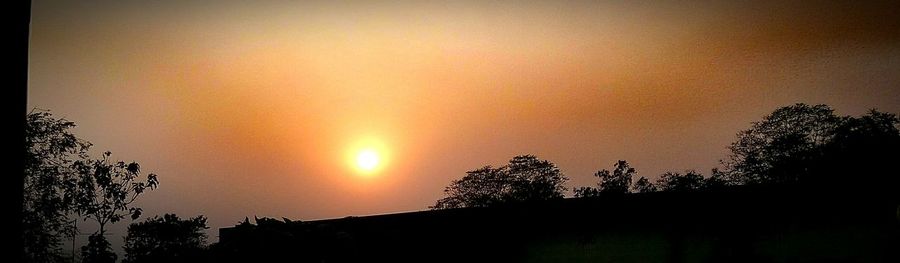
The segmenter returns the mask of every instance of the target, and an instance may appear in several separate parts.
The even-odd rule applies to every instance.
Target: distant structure
[[[850,262],[900,262],[896,249],[900,247],[900,202],[877,197],[858,196],[854,199],[839,198],[825,193],[800,193],[776,189],[755,189],[744,187],[722,192],[655,193],[622,195],[603,195],[599,197],[513,204],[488,208],[468,208],[343,218],[302,222],[259,218],[256,225],[246,224],[220,229],[220,243],[214,248],[218,256],[230,259],[260,260],[286,258],[315,262],[385,261],[470,262],[490,261],[505,262]]]

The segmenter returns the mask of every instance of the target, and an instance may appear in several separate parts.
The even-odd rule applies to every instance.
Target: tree
[[[174,214],[166,214],[161,217],[157,216],[138,223],[132,223],[128,228],[124,247],[126,254],[123,262],[129,263],[150,262],[186,262],[194,260],[204,249],[207,237],[204,230],[209,228],[206,224],[207,220],[203,215],[187,219],[181,219]]]
[[[89,244],[82,248],[84,262],[104,262],[110,258],[115,259],[104,236],[106,223],[119,221],[127,215],[137,218],[141,212],[140,208],[130,207],[131,203],[148,188],[153,190],[159,184],[156,174],[150,174],[144,182],[138,181],[140,167],[137,163],[109,162],[110,152],[106,152],[100,160],[91,160],[87,153],[92,144],[75,136],[70,130],[76,126],[74,122],[55,118],[47,110],[34,110],[26,116],[25,181],[24,186],[23,223],[25,238],[25,260],[31,262],[54,262],[62,260],[60,245],[63,238],[67,236],[74,237],[78,230],[73,221],[69,221],[69,216],[76,215],[97,221],[101,229],[89,238]]]
[[[831,142],[823,147],[823,156],[810,167],[810,173],[816,173],[817,179],[810,184],[828,187],[833,189],[838,188],[843,192],[853,191],[860,192],[894,194],[898,193],[896,186],[900,184],[900,178],[897,174],[897,163],[900,158],[900,120],[897,115],[878,111],[873,109],[865,115],[854,118],[848,118],[836,129]]]
[[[594,176],[600,178],[596,188],[590,187],[582,187],[574,190],[575,197],[587,197],[596,196],[602,193],[622,194],[629,193],[629,187],[631,186],[632,178],[636,173],[635,169],[630,166],[627,162],[628,161],[620,160],[614,164],[615,168],[612,173],[608,170],[604,169],[595,173]]]
[[[750,184],[792,183],[798,182],[799,178],[807,176],[810,160],[817,158],[821,155],[821,147],[831,142],[834,137],[834,132],[847,119],[836,115],[828,105],[819,105],[811,106],[799,103],[794,105],[780,108],[768,115],[761,121],[752,123],[751,129],[742,131],[737,134],[737,140],[728,148],[731,152],[727,160],[723,161],[729,179],[737,183]]]
[[[716,168],[713,168],[711,171],[710,176],[706,178],[703,182],[703,188],[709,190],[720,190],[729,186],[730,182],[727,179],[727,175],[723,172]]]
[[[591,187],[580,187],[573,189],[573,194],[575,198],[591,197],[595,197],[600,195],[600,193],[599,188]]]
[[[895,188],[889,186],[900,184],[900,178],[889,171],[897,170],[895,164],[900,158],[900,153],[896,149],[900,148],[900,120],[897,115],[871,110],[865,115],[859,117],[837,116],[829,106],[797,104],[791,106],[779,108],[759,122],[754,122],[750,129],[738,133],[738,139],[729,148],[732,152],[724,163],[725,169],[717,179],[726,179],[732,184],[793,184],[812,189],[828,189],[843,192],[871,192],[875,190],[885,193],[896,192]],[[866,185],[873,180],[879,183]]]
[[[73,210],[74,198],[73,191],[76,173],[72,166],[74,162],[87,158],[87,151],[91,147],[90,143],[76,137],[70,130],[76,126],[74,122],[55,118],[48,111],[34,110],[26,116],[25,135],[25,162],[23,222],[25,262],[54,262],[62,260],[60,245],[63,238],[74,235],[76,230],[67,217]]]
[[[615,164],[615,168],[612,174],[607,170],[599,171],[595,176],[600,177],[600,192],[605,193],[628,193],[632,180],[632,178],[636,172],[626,161],[620,160]]]
[[[105,239],[106,224],[118,222],[128,216],[133,220],[138,218],[141,214],[141,208],[130,206],[147,189],[155,189],[158,185],[158,176],[152,173],[147,175],[145,181],[140,181],[141,169],[137,162],[126,163],[122,161],[110,162],[111,151],[103,152],[101,159],[74,162],[79,174],[75,188],[76,212],[86,220],[94,220],[99,226],[99,230],[91,236],[96,238],[98,242],[90,242],[81,250],[94,252],[91,254],[83,254],[83,262],[95,262],[93,260],[106,260],[106,252],[112,253],[114,260],[116,255],[103,244],[108,244]]]
[[[633,187],[633,191],[637,193],[643,193],[656,192],[658,188],[645,177],[641,177],[634,183]]]
[[[674,191],[679,192],[701,190],[704,186],[705,180],[702,175],[690,169],[683,174],[675,172],[666,172],[658,179],[656,185],[660,191]]]
[[[442,209],[468,207],[487,207],[502,202],[507,198],[509,190],[511,187],[511,178],[504,172],[502,168],[494,168],[490,166],[486,166],[481,168],[466,172],[466,176],[458,180],[454,180],[444,191],[445,197],[437,201],[435,205],[430,208],[437,209]]]
[[[111,249],[111,245],[102,234],[95,233],[89,236],[89,243],[81,248],[82,258],[82,262],[101,263],[116,263],[117,256]]]
[[[546,160],[542,160],[533,155],[520,155],[511,159],[507,165],[497,168],[487,166],[467,172],[463,178],[453,181],[444,190],[445,197],[438,200],[432,209],[441,209],[471,207],[485,207],[495,205],[500,203],[541,200],[558,199],[563,198],[566,189],[563,185],[567,179],[553,163]]]
[[[660,176],[655,183],[651,183],[648,178],[642,177],[635,182],[633,186],[633,191],[639,193],[643,193],[661,191],[673,191],[678,192],[702,190],[710,190],[721,189],[728,186],[728,182],[724,178],[724,174],[717,169],[713,168],[710,177],[705,177],[701,174],[693,170],[689,170],[683,173],[673,172],[667,172]]]
[[[127,163],[120,161],[114,163],[110,161],[111,152],[107,151],[98,159],[85,162],[76,160],[75,164],[80,174],[77,182],[76,203],[78,213],[83,216],[98,223],[99,227],[98,233],[102,235],[105,231],[106,223],[115,223],[129,216],[133,220],[138,218],[143,210],[139,208],[130,206],[146,189],[155,189],[159,183],[157,175],[152,173],[148,174],[145,181],[140,181],[141,168],[139,164],[135,162]]]
[[[568,179],[562,174],[557,166],[551,162],[546,160],[542,160],[533,155],[525,155],[513,157],[505,168],[506,172],[512,179],[508,201],[546,200],[553,199],[560,199],[564,197],[564,193],[567,189],[563,185]]]
[[[833,154],[837,152],[872,155],[885,156],[886,153],[893,153],[897,151],[882,152],[872,151],[876,149],[881,149],[896,150],[891,146],[897,146],[900,142],[900,118],[895,114],[882,112],[872,109],[867,114],[857,118],[847,117],[834,132],[833,139],[826,150],[828,154]]]

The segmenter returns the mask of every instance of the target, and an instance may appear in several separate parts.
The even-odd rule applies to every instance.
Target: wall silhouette
[[[829,261],[895,262],[900,259],[894,251],[900,244],[900,231],[897,211],[899,202],[876,194],[848,197],[813,191],[800,192],[795,189],[751,186],[732,188],[725,191],[669,192],[623,195],[602,195],[592,198],[579,198],[503,205],[487,208],[466,208],[300,222],[260,218],[259,223],[220,229],[220,242],[211,250],[218,259],[266,260],[284,257],[301,261],[345,262],[362,260],[405,261],[424,261],[577,262],[772,262]]]

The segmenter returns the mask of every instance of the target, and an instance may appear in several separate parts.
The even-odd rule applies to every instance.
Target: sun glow
[[[360,151],[356,159],[356,163],[358,168],[363,171],[372,171],[378,167],[380,159],[378,155],[374,150],[370,149],[365,149]]]
[[[375,175],[385,168],[389,160],[389,154],[386,145],[380,140],[369,138],[354,142],[349,148],[346,156],[350,166],[355,170],[358,175],[369,176]]]

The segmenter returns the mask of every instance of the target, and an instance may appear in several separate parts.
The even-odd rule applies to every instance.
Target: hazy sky
[[[593,171],[610,168],[617,159],[629,160],[641,176],[655,178],[666,170],[696,169],[705,173],[718,164],[736,133],[775,108],[797,102],[830,104],[841,114],[857,115],[870,108],[899,113],[900,105],[900,4],[800,4],[752,1],[666,2],[648,1],[420,2],[294,2],[154,1],[33,1],[28,107],[50,109],[56,115],[77,122],[77,135],[94,143],[95,152],[112,151],[114,158],[139,161],[145,171],[160,174],[161,188],[144,195],[139,202],[147,215],[174,212],[181,216],[207,215],[213,230],[255,215],[304,220],[421,210],[441,197],[443,188],[466,171],[485,165],[500,165],[515,155],[531,153],[556,163],[570,179],[569,188],[594,184]],[[376,175],[360,176],[347,156],[367,142],[382,145],[384,165]]]

